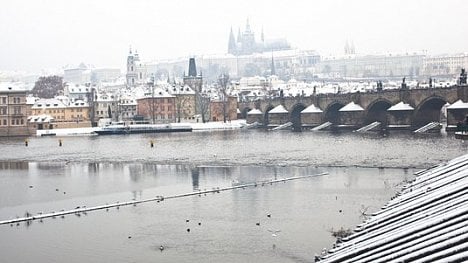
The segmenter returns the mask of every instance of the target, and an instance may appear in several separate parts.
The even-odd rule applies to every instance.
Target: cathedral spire
[[[348,40],[347,39],[344,47],[344,52],[346,55],[350,54],[350,49]]]
[[[236,40],[235,40],[233,32],[232,27],[231,28],[229,38],[228,49],[228,53],[231,54],[235,54],[236,52]]]
[[[274,61],[273,52],[272,50],[272,54],[271,67],[271,73],[272,77],[274,75],[276,75],[275,66]]]
[[[246,29],[245,30],[246,32],[250,32],[251,30],[249,20],[249,18],[247,18],[246,25]]]
[[[264,38],[264,34],[263,27],[262,25],[261,36],[261,41],[264,42],[265,41]]]

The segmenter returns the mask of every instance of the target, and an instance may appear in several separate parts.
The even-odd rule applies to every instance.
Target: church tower
[[[254,53],[256,48],[255,35],[250,26],[249,19],[247,19],[246,26],[244,33],[242,35],[242,53],[249,55]]]
[[[271,76],[276,75],[275,64],[273,55],[273,51],[272,53],[271,66]]]
[[[127,72],[126,76],[127,86],[130,87],[134,87],[136,84],[138,79],[137,68],[136,62],[139,60],[138,54],[137,53],[135,57],[133,54],[131,49],[130,47],[129,54],[127,57]]]
[[[237,52],[237,47],[236,40],[235,40],[233,32],[232,27],[231,28],[229,37],[228,50],[228,54],[234,54],[234,56]]]
[[[197,75],[196,65],[195,62],[195,58],[190,58],[189,61],[189,71],[188,69],[189,74],[183,78],[184,85],[188,85],[191,89],[197,92],[201,92],[202,88],[203,79],[201,74]]]

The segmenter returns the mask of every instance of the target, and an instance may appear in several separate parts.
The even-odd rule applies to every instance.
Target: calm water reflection
[[[456,139],[451,136],[429,135],[415,136],[408,133],[392,133],[386,137],[373,134],[344,133],[338,134],[305,132],[301,133],[294,133],[287,131],[272,132],[252,131],[227,131],[223,132],[202,132],[144,135],[69,137],[61,138],[64,146],[58,147],[58,138],[53,137],[39,138],[30,138],[28,148],[22,140],[10,140],[0,139],[0,160],[29,161],[52,161],[98,163],[107,162],[147,162],[165,164],[228,165],[291,165],[308,166],[313,165],[391,167],[427,167],[448,159],[454,158],[468,151],[468,142]],[[155,140],[155,147],[151,148],[149,144],[150,140]]]
[[[405,181],[413,178],[413,167],[427,167],[468,152],[467,143],[448,136],[414,136],[404,133],[381,137],[375,135],[345,134],[244,131],[229,131],[216,133],[197,133],[63,138],[63,147],[58,146],[58,138],[30,138],[28,148],[21,139],[0,139],[0,220],[31,213],[57,211],[85,205],[91,206],[114,202],[177,194],[232,185],[232,181],[245,183],[329,172],[325,175],[261,187],[242,189],[206,195],[167,200],[159,203],[148,203],[133,207],[91,212],[86,215],[73,215],[25,225],[0,225],[0,253],[4,262],[252,262],[313,262],[313,256],[324,247],[330,247],[334,240],[329,231],[340,227],[351,228],[363,220],[360,210],[374,211],[387,202]],[[151,139],[157,141],[154,148],[148,147]],[[281,230],[275,238],[269,230]],[[162,244],[166,249],[162,252],[158,249]]]
[[[235,190],[222,193],[168,200],[160,203],[149,203],[133,207],[92,212],[86,215],[36,221],[29,225],[0,226],[0,251],[5,262],[101,262],[105,261],[122,262],[229,262],[250,261],[254,256],[258,262],[311,262],[315,253],[334,242],[328,230],[343,227],[349,228],[360,222],[360,208],[369,207],[373,210],[382,205],[395,193],[400,182],[412,178],[412,169],[402,169],[252,166],[220,167],[200,167],[180,165],[159,165],[144,163],[41,163],[31,162],[22,169],[2,169],[0,187],[0,215],[3,219],[24,215],[26,211],[32,213],[56,211],[85,205],[89,206],[119,201],[152,197],[158,195],[168,195],[231,185],[232,181],[252,182],[328,172],[330,174],[261,187]],[[275,238],[268,230],[281,230]],[[167,248],[161,253],[158,248],[162,244]]]

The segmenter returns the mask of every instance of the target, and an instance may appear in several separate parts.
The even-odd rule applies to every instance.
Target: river
[[[393,133],[384,137],[375,134],[291,132],[285,131],[275,132],[235,130],[231,131],[119,136],[57,137],[29,138],[27,148],[23,139],[0,139],[0,220],[24,216],[26,212],[34,214],[140,199],[177,194],[229,186],[233,183],[253,183],[297,176],[312,175],[307,178],[281,183],[186,197],[80,214],[10,225],[0,225],[0,250],[3,262],[261,262],[313,262],[314,255],[335,242],[330,230],[353,228],[363,220],[366,214],[376,211],[389,200],[404,183],[412,179],[414,171],[431,166],[466,153],[468,144],[451,136]],[[154,147],[150,147],[150,140],[154,140]]]

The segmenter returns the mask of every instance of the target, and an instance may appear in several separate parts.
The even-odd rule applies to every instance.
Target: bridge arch
[[[334,124],[339,124],[340,120],[340,118],[339,109],[340,109],[345,106],[343,103],[334,101],[336,102],[334,102],[330,103],[327,107],[325,111],[324,117],[326,122],[327,121],[330,122]]]
[[[392,104],[389,100],[380,98],[374,101],[368,106],[366,110],[366,114],[364,124],[365,125],[372,123],[376,121],[380,122],[381,123],[381,127],[386,127],[387,125],[387,111],[392,105]]]
[[[431,96],[422,101],[416,108],[414,112],[412,122],[414,127],[420,127],[430,122],[441,122],[442,108],[447,102],[445,98],[438,96]]]
[[[265,127],[268,126],[269,122],[269,119],[268,112],[274,108],[274,106],[270,104],[268,104],[264,109],[264,121],[263,123]]]
[[[300,131],[302,130],[302,126],[301,113],[306,107],[303,103],[297,103],[291,108],[290,115],[290,120],[292,123],[292,127],[294,131]]]

